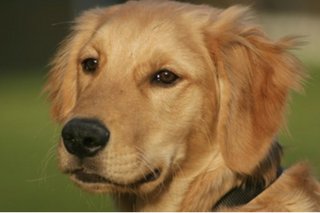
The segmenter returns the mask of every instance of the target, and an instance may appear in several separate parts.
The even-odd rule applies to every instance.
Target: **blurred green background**
[[[41,92],[48,69],[47,65],[58,44],[67,33],[70,26],[70,21],[82,11],[88,8],[122,2],[124,1],[103,1],[93,0],[89,1],[71,0],[44,1],[36,0],[24,1],[13,0],[2,2],[0,12],[1,35],[0,70],[0,211],[110,211],[115,210],[107,195],[93,195],[82,191],[72,184],[67,177],[61,174],[57,168],[56,155],[56,145],[59,138],[60,128],[51,121],[49,115],[49,106]],[[306,35],[305,40],[309,42],[299,50],[295,52],[304,63],[312,78],[306,82],[304,94],[294,94],[288,117],[288,131],[283,131],[280,138],[285,147],[285,155],[284,164],[288,165],[300,160],[308,160],[313,167],[315,173],[320,178],[320,142],[320,49],[320,1],[314,0],[301,1],[297,0],[269,0],[213,1],[192,1],[196,3],[207,3],[224,7],[236,3],[243,3],[251,5],[257,9],[257,21],[261,23],[271,37],[276,38],[289,34]]]

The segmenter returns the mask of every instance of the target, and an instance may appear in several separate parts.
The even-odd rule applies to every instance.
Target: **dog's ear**
[[[223,157],[228,167],[235,171],[240,173],[249,174],[253,172],[265,158],[271,148],[272,142],[284,120],[284,113],[289,93],[291,89],[299,89],[303,75],[301,67],[298,61],[286,50],[294,44],[294,39],[284,39],[278,42],[273,42],[268,39],[259,28],[249,23],[249,19],[248,8],[235,6],[221,12],[207,29],[206,34],[207,42],[213,61],[216,66],[216,74],[218,79],[219,97],[219,113],[217,134],[220,147]]]
[[[74,35],[70,35],[69,39],[66,39],[59,49],[58,52],[54,58],[51,63],[51,68],[45,88],[45,92],[48,93],[51,104],[51,114],[53,118],[57,121],[61,122],[64,120],[75,104],[76,99],[77,87],[77,68],[76,61],[72,61],[72,46],[75,40]]]
[[[48,93],[51,104],[51,114],[54,119],[61,122],[66,118],[75,105],[77,96],[78,72],[79,66],[78,55],[80,50],[94,33],[96,28],[101,24],[99,20],[106,16],[108,11],[105,11],[101,9],[94,9],[86,12],[76,19],[70,35],[65,39],[51,63],[51,68],[44,91]]]

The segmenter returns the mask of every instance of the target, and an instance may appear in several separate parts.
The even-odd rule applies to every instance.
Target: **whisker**
[[[57,147],[56,138],[57,132],[59,128],[57,127],[55,128],[54,129],[54,133],[50,140],[49,138],[50,143],[53,143],[47,151],[43,159],[40,164],[39,169],[39,178],[31,179],[33,180],[28,180],[28,182],[36,182],[45,181],[50,178],[58,176],[56,175],[47,175],[47,170],[50,163],[53,158],[54,160],[56,152],[55,151]],[[48,124],[44,126],[49,126],[49,123],[46,123]]]
[[[48,166],[51,160],[54,159],[55,155],[55,151],[57,147],[57,144],[53,144],[49,149],[46,154],[44,158],[44,159],[41,164],[40,177],[47,177],[46,172],[48,168]]]
[[[58,176],[58,174],[56,174],[54,175],[46,176],[33,179],[27,179],[26,182],[31,182],[29,183],[38,182],[43,182],[49,179],[54,178]]]
[[[148,158],[147,160],[143,151],[140,147],[136,146],[135,147],[138,152],[138,156],[139,160],[141,160],[144,164],[150,171],[150,172],[154,173],[155,171],[154,172],[154,167],[152,165],[148,160]]]

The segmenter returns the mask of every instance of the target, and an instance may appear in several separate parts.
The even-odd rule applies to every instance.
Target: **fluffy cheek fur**
[[[156,161],[162,158],[164,159],[165,164],[164,168],[177,167],[179,167],[181,162],[186,158],[186,150],[189,145],[190,135],[194,133],[199,128],[198,124],[208,125],[204,124],[202,107],[205,107],[203,93],[198,88],[194,87],[184,89],[184,92],[172,97],[170,95],[158,94],[152,98],[155,109],[152,110],[155,114],[156,121],[152,122],[155,128],[153,132],[152,130],[142,147],[147,151],[145,153],[147,158]],[[165,91],[160,93],[165,93]]]

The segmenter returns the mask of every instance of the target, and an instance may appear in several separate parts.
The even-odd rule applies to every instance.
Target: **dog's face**
[[[170,2],[146,2],[132,2],[106,9],[91,10],[79,18],[72,34],[58,54],[54,62],[48,86],[53,105],[53,116],[63,124],[62,137],[59,147],[59,156],[61,169],[70,175],[74,181],[84,188],[93,191],[150,192],[173,176],[191,162],[208,155],[209,146],[215,147],[224,158],[225,164],[236,171],[249,172],[253,170],[268,150],[269,144],[262,141],[272,138],[281,122],[281,115],[287,91],[293,81],[283,86],[286,82],[279,83],[273,72],[258,74],[256,83],[249,82],[251,66],[263,67],[267,64],[257,60],[250,64],[252,57],[249,48],[255,48],[252,41],[246,40],[252,47],[244,41],[235,41],[231,34],[234,23],[230,24],[221,11],[206,7],[199,7]],[[251,146],[250,163],[237,167],[235,162],[249,156],[243,156],[241,149],[235,151],[236,141],[243,138],[250,140],[240,146]],[[260,123],[260,118],[254,117],[254,113],[264,113],[265,106],[276,115],[279,125],[267,119]],[[271,110],[265,101],[266,97],[277,92],[280,105],[272,103]],[[266,57],[286,69],[275,53]],[[253,136],[260,137],[261,144],[253,145],[249,142]],[[264,82],[270,80],[277,91],[269,90],[269,84],[261,86]],[[264,95],[258,107],[254,103],[260,96],[261,90]],[[239,131],[239,135],[229,135],[232,130]],[[254,125],[259,129],[259,133],[252,130]],[[244,131],[240,130],[242,125],[247,126]],[[252,89],[256,90],[260,94],[252,93]],[[210,25],[214,20],[216,25]],[[239,108],[244,111],[238,113]],[[226,144],[227,138],[231,142]]]
[[[94,10],[83,16],[94,16],[95,20],[90,23],[78,23],[83,28],[94,28],[79,30],[73,39],[78,41],[72,41],[73,55],[67,65],[68,69],[64,80],[68,87],[68,109],[64,109],[65,117],[62,138],[59,148],[60,163],[62,170],[71,174],[72,179],[85,188],[96,191],[117,190],[131,190],[148,191],[159,185],[178,168],[182,161],[186,158],[187,142],[192,132],[199,131],[197,126],[209,117],[213,120],[216,110],[203,109],[207,107],[215,108],[215,101],[214,74],[207,76],[207,70],[212,70],[213,66],[208,53],[198,39],[199,35],[189,30],[188,24],[173,22],[165,14],[157,16],[150,15],[153,21],[138,12],[143,12],[143,8],[138,7],[136,12],[128,13],[128,8],[120,9],[112,15],[103,17],[109,10]],[[209,94],[213,99],[206,98]]]

